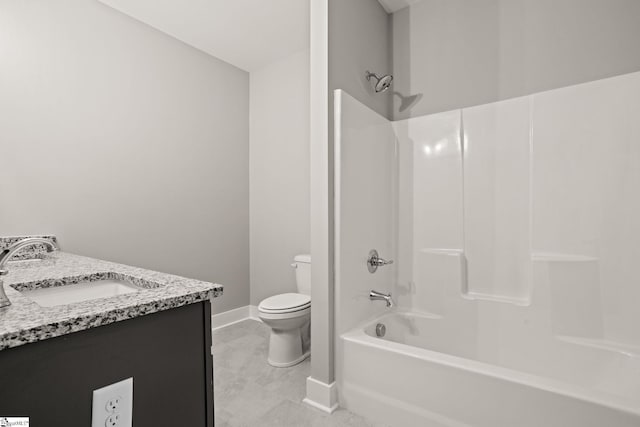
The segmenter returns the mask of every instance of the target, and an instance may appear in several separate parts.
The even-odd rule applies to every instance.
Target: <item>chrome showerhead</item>
[[[371,77],[375,78],[376,82],[374,86],[375,92],[378,93],[386,91],[390,86],[394,77],[390,75],[384,75],[380,77],[373,73],[366,71],[366,77],[368,81],[371,81]]]

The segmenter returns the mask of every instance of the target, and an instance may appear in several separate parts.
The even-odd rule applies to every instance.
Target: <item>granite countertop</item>
[[[211,299],[222,295],[223,287],[219,285],[77,255],[56,251],[39,259],[20,261],[11,261],[7,263],[8,275],[1,277],[4,282],[4,289],[12,305],[0,309],[0,350],[6,349],[111,323]],[[58,286],[83,281],[93,281],[102,279],[123,279],[143,288],[139,292],[51,307],[42,307],[21,294],[13,285],[22,290],[38,287]]]

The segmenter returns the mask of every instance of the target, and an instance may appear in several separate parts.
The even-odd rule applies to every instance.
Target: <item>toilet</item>
[[[311,308],[310,290],[311,286],[310,267],[310,255],[305,254],[296,256],[292,265],[295,270],[296,281],[298,293],[287,293],[276,295],[265,299],[258,305],[258,317],[271,328],[269,343],[268,363],[275,367],[289,367],[300,363],[309,356],[310,344],[310,314]]]

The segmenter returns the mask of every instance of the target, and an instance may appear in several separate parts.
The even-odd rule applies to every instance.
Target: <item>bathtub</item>
[[[511,345],[509,340],[476,335],[453,330],[453,325],[436,316],[400,312],[387,314],[340,336],[338,346],[342,361],[338,381],[341,406],[391,426],[551,427],[640,427],[640,359],[635,349],[614,347],[611,343],[566,337],[539,339],[529,347],[517,342]],[[385,324],[385,337],[376,336],[376,324]]]

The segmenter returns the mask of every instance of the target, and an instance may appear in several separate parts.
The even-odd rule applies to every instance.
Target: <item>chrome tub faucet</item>
[[[386,302],[386,306],[390,308],[394,306],[394,303],[392,299],[391,293],[387,294],[384,294],[374,290],[371,290],[369,295],[369,299],[373,301],[374,300],[381,300]]]
[[[0,308],[11,305],[11,303],[5,293],[1,277],[8,274],[8,270],[5,267],[6,264],[14,254],[25,247],[37,244],[45,244],[49,253],[60,248],[53,240],[35,237],[32,238],[28,238],[22,239],[0,253]]]

